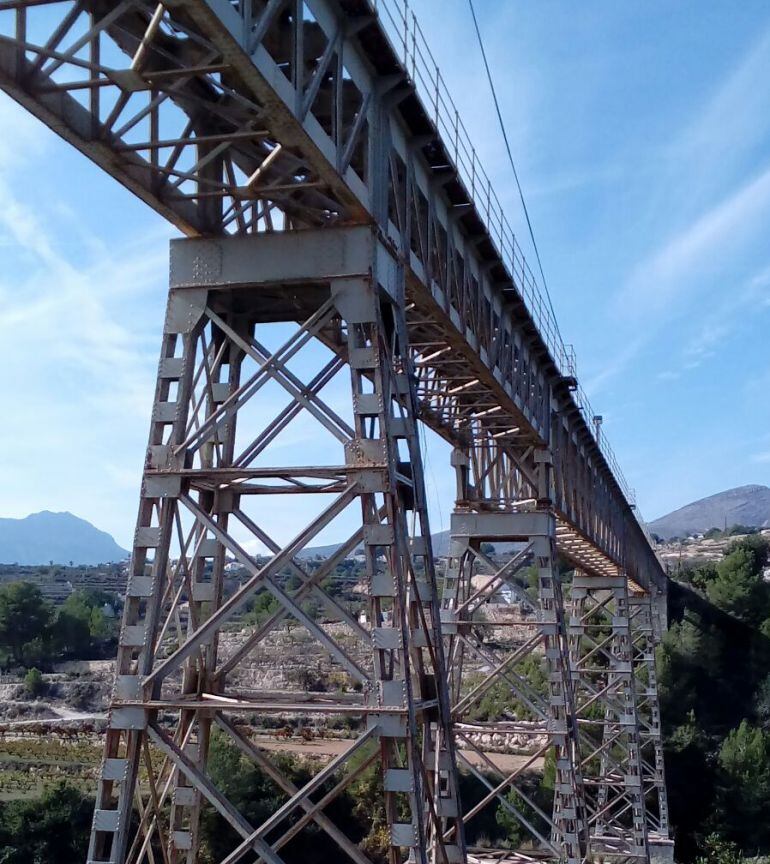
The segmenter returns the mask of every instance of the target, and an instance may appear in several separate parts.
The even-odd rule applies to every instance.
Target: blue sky
[[[645,513],[652,518],[698,497],[748,482],[770,483],[770,244],[770,6],[763,0],[637,3],[475,0],[563,337],[576,346],[579,374]],[[18,516],[42,509],[69,510],[111,532],[125,546],[132,535],[166,289],[167,241],[174,233],[159,217],[33,119],[0,95],[0,324],[3,336],[5,422],[0,427],[4,463],[0,516]],[[471,135],[514,220],[521,215],[465,1],[412,0]],[[434,528],[443,527],[451,510],[453,482],[443,447],[430,445],[428,471]],[[292,534],[278,512],[270,529],[281,540]]]

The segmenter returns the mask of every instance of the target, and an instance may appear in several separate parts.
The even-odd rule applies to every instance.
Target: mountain
[[[341,544],[332,544],[323,546],[309,547],[301,551],[298,556],[301,559],[309,559],[317,556],[323,558],[328,558],[338,549]],[[450,536],[450,531],[444,531],[432,535],[433,547],[435,557],[447,556],[449,550]]]
[[[724,529],[737,525],[759,528],[770,526],[770,488],[759,485],[747,485],[713,495],[689,504],[648,524],[650,531],[666,539],[674,537],[684,537],[698,533],[704,533],[712,528]]]
[[[57,564],[68,564],[71,560],[74,564],[91,565],[124,560],[129,553],[120,547],[108,533],[99,530],[90,523],[67,512],[58,513],[43,511],[20,519],[0,518],[0,563],[27,565],[47,564],[51,561]]]
[[[449,530],[432,534],[432,539],[433,553],[435,557],[446,557],[449,553],[451,535]],[[308,559],[316,557],[327,558],[330,556],[339,548],[340,544],[332,544],[332,545],[309,547],[301,551],[297,557],[301,559]],[[495,543],[495,549],[498,554],[504,554],[520,548],[521,544],[513,543]]]

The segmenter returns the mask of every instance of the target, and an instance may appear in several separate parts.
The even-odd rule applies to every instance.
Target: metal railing
[[[571,346],[565,345],[550,306],[529,266],[488,176],[480,162],[467,130],[444,82],[440,71],[408,0],[369,0],[415,88],[424,108],[433,121],[456,171],[486,225],[488,231],[551,355],[563,375],[576,378],[575,356]],[[635,494],[628,484],[604,435],[597,436],[593,427],[594,412],[582,387],[578,386],[574,395],[586,422],[619,486],[630,504],[635,505]]]

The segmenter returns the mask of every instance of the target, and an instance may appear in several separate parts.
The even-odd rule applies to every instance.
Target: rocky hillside
[[[648,527],[654,533],[665,539],[676,537],[685,537],[699,533],[704,533],[712,528],[724,529],[739,525],[755,528],[770,527],[770,488],[759,485],[749,485],[725,491],[691,503],[650,523]]]
[[[47,564],[52,561],[56,564],[94,565],[104,563],[121,561],[128,556],[128,552],[120,547],[109,534],[98,529],[88,522],[67,512],[58,513],[43,511],[20,519],[0,518],[0,564],[34,565]]]

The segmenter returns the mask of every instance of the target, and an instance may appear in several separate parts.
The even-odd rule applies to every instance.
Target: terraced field
[[[80,736],[70,733],[57,736],[49,732],[42,736],[37,731],[25,733],[0,733],[0,800],[10,800],[37,796],[50,787],[63,780],[85,792],[90,792],[94,788],[101,757],[101,743],[99,734]]]

